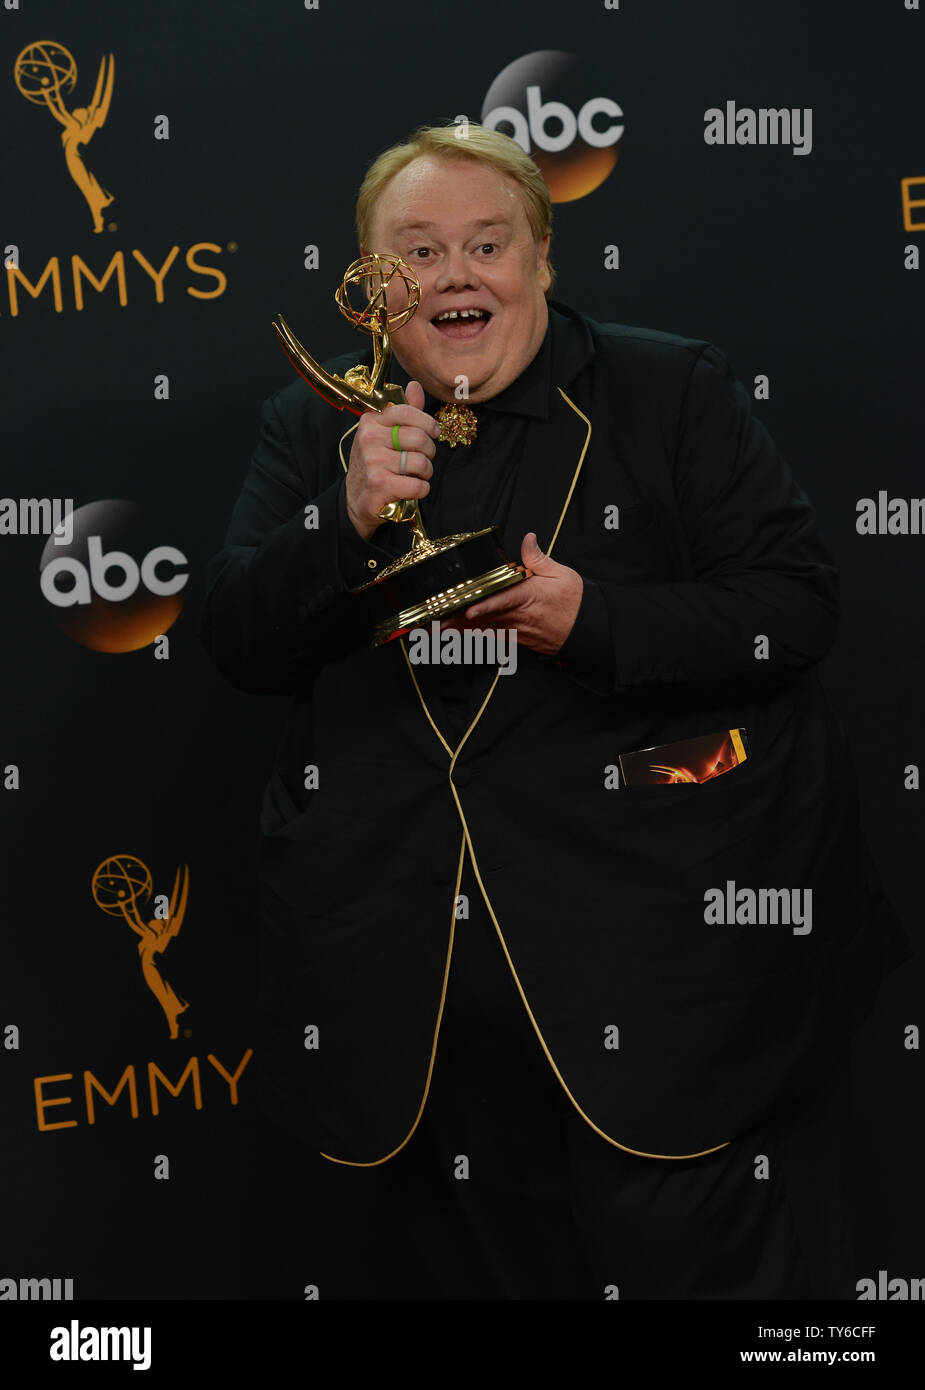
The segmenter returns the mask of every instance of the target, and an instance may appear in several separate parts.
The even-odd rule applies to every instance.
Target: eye
[[[498,248],[495,243],[483,243],[479,249],[483,252],[491,253]]]
[[[422,247],[412,249],[410,254],[417,257],[422,257],[426,258],[430,253],[430,248]]]

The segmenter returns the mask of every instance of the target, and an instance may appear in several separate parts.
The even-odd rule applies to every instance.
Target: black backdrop
[[[362,345],[334,309],[331,295],[354,252],[353,197],[369,159],[421,123],[482,115],[482,100],[499,72],[520,56],[549,48],[574,54],[587,94],[619,101],[626,126],[615,171],[588,195],[555,208],[556,297],[591,315],[716,341],[746,385],[767,374],[771,394],[754,405],[812,500],[842,576],[841,636],[820,672],[853,742],[867,830],[891,895],[918,936],[923,809],[904,769],[922,761],[921,535],[858,535],[857,499],[922,492],[922,279],[907,248],[921,246],[925,208],[903,212],[902,180],[925,175],[919,90],[925,16],[903,2],[645,0],[446,5],[286,0],[94,0],[29,0],[0,10],[3,257],[35,285],[52,257],[59,259],[62,301],[0,281],[3,404],[2,497],[134,501],[151,545],[175,545],[189,561],[182,612],[168,632],[170,650],[98,651],[66,635],[38,583],[47,538],[0,521],[4,845],[7,853],[0,946],[1,1279],[72,1277],[74,1298],[240,1298],[239,1215],[252,1165],[256,1118],[250,1064],[240,1074],[238,1105],[209,1055],[234,1074],[252,1045],[255,968],[254,857],[257,806],[283,713],[280,700],[240,695],[225,685],[197,643],[202,564],[218,548],[257,433],[259,402],[292,377],[269,326],[280,309],[319,358]],[[857,1276],[925,1276],[921,1222],[921,1054],[904,1030],[922,1022],[917,961],[891,979],[857,1046],[858,1155],[869,1182]],[[68,49],[79,71],[66,108],[88,107],[103,55],[115,55],[111,111],[82,152],[86,165],[114,196],[99,232],[65,161],[59,124],[16,85],[16,55],[41,39]],[[102,911],[90,889],[96,866],[121,854],[150,868],[154,894],[170,894],[178,868],[189,866],[187,917],[158,964],[188,1005],[175,1038],[139,966],[136,936],[119,910]],[[813,109],[813,147],[706,145],[704,112],[734,99],[739,107]],[[72,256],[100,277],[118,250],[125,257],[125,305],[114,280],[75,307]],[[138,1082],[138,1117],[131,1116],[127,1087],[113,1106],[96,1094],[95,1124],[88,1123],[85,1072],[111,1093],[130,1064]],[[159,1114],[151,1114],[149,1062],[175,1085],[193,1056],[202,1082],[197,1111],[191,1074],[176,1098],[159,1082]],[[176,245],[162,300],[133,250],[158,269]],[[321,1203],[318,1171],[306,1169],[305,1203]],[[220,269],[227,283],[186,265],[189,247],[197,261]],[[619,246],[620,269],[605,269],[605,246]],[[305,269],[305,247],[318,247],[318,268]],[[156,377],[168,377],[169,398],[155,398]],[[169,1158],[169,1179],[155,1177],[159,1154]],[[169,139],[154,137],[159,116],[169,118]]]

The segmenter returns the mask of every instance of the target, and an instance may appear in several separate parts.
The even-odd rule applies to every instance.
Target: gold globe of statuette
[[[353,262],[348,268],[334,297],[340,311],[356,329],[374,335],[384,329],[395,330],[407,323],[416,311],[420,302],[420,284],[412,268],[396,256],[383,253],[372,253]],[[389,313],[386,293],[396,275],[405,289],[408,304],[404,309]],[[349,301],[349,286],[362,286],[368,301],[362,309],[357,309]]]

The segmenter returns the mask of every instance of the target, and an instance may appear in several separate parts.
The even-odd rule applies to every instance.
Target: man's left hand
[[[525,535],[520,558],[532,577],[478,602],[464,612],[464,620],[447,620],[446,626],[517,629],[517,642],[543,655],[552,655],[559,651],[572,629],[582,600],[583,580],[577,571],[554,561],[539,548],[536,532]]]

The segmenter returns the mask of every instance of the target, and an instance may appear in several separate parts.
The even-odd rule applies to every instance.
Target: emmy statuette
[[[377,514],[385,521],[410,523],[411,549],[385,568],[375,580],[350,591],[365,602],[372,621],[372,646],[381,646],[420,625],[444,617],[528,577],[524,567],[508,560],[497,526],[431,540],[427,535],[416,498],[388,502]],[[292,333],[281,314],[272,326],[296,372],[331,405],[359,415],[370,410],[379,413],[406,400],[402,388],[387,381],[392,354],[390,333],[409,321],[420,302],[420,286],[412,268],[396,256],[373,253],[349,265],[334,300],[353,327],[372,336],[374,356],[372,371],[363,363],[349,369],[343,377],[326,372]],[[385,291],[395,276],[404,286],[408,305],[390,314]],[[349,300],[349,286],[363,285],[368,301],[364,309],[354,309]],[[464,407],[448,411],[456,438],[462,442],[457,421],[469,413]],[[453,445],[453,431],[445,437]]]

